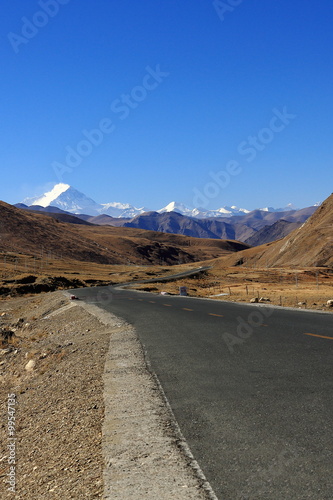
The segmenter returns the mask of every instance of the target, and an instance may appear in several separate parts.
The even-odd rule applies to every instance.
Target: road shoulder
[[[3,500],[14,498],[5,481],[9,472],[8,453],[7,406],[9,394],[15,394],[15,494],[22,499],[60,499],[95,498],[131,500],[138,499],[202,499],[213,498],[205,488],[204,480],[193,467],[193,460],[186,455],[154,378],[147,370],[141,346],[132,327],[119,318],[82,301],[70,301],[67,293],[59,291],[31,297],[14,298],[0,301],[0,327],[13,332],[10,343],[3,342],[0,350],[1,418],[0,435],[0,495]]]
[[[127,500],[142,499],[153,500],[157,498],[164,500],[211,499],[216,498],[197,464],[191,455],[163,395],[162,390],[156,379],[147,369],[141,345],[133,328],[115,316],[93,305],[80,302],[83,307],[105,324],[111,324],[116,320],[121,322],[119,330],[111,336],[109,350],[107,354],[104,373],[104,393],[105,415],[103,427],[103,453],[105,458],[104,485],[106,499],[123,499],[125,494]]]

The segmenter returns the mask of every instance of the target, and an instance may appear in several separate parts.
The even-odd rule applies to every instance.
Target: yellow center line
[[[168,307],[172,307],[173,306],[169,304],[165,304],[165,302],[163,305]]]
[[[326,339],[330,339],[333,340],[333,337],[326,336],[313,334],[309,333],[303,333],[306,335],[317,337]]]
[[[144,299],[136,299],[139,301],[144,301]]]
[[[157,303],[154,301],[149,301],[149,303]]]
[[[225,317],[223,315],[212,313],[208,313],[209,315],[219,317]]]
[[[189,311],[193,311],[193,309],[186,308],[182,308],[182,310]]]

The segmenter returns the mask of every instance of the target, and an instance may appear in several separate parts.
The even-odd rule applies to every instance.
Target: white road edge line
[[[78,304],[104,324],[119,327],[119,334],[124,335],[126,327],[129,331],[129,336],[135,337],[142,354],[142,359],[145,365],[146,376],[151,378],[154,385],[157,386],[160,396],[164,403],[166,412],[169,416],[170,422],[180,451],[188,462],[197,480],[205,494],[209,500],[219,500],[194,457],[181,431],[172,409],[158,378],[152,369],[145,350],[140,340],[134,327],[120,317],[118,317],[95,304],[88,303],[81,299]],[[114,497],[110,495],[111,491],[110,473],[106,470],[111,466],[109,462],[104,469],[104,497],[110,499]],[[105,459],[110,456],[110,450],[108,445],[105,441],[105,429],[108,423],[105,418],[103,425],[104,437],[103,455]],[[110,377],[110,373],[107,360],[106,362],[103,379],[106,380],[105,377]],[[106,413],[110,414],[110,409],[108,413],[106,408],[110,405],[110,399],[104,394],[105,407]],[[110,353],[112,339],[111,337],[108,355]],[[69,292],[64,292],[64,295],[69,296]]]
[[[170,414],[174,430],[179,440],[178,444],[184,454],[190,461],[190,465],[196,474],[203,483],[202,488],[206,491],[208,495],[210,500],[219,500],[197,461],[196,461],[186,440],[180,428],[170,404],[168,399],[160,382],[158,377],[152,368],[149,359],[148,354],[144,347],[141,343],[143,352],[147,368],[149,371],[159,389],[161,395]]]

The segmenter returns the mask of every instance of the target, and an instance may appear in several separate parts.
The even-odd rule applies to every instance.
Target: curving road
[[[133,324],[148,354],[149,360],[163,387],[182,431],[194,455],[220,500],[248,499],[291,500],[333,500],[332,470],[333,456],[332,430],[333,413],[332,394],[333,316],[328,314],[195,299],[184,297],[162,296],[112,288],[98,287],[74,291],[79,298],[95,303]]]
[[[201,273],[212,268],[212,266],[201,266],[201,267],[189,270],[184,271],[176,274],[168,275],[163,277],[159,277],[142,280],[133,281],[124,283],[114,284],[113,286],[119,288],[123,288],[127,286],[135,284],[158,283],[178,280],[181,278],[193,276]]]

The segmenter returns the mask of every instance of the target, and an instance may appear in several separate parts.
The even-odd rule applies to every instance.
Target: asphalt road
[[[149,360],[163,387],[182,431],[195,457],[220,500],[253,499],[306,500],[333,499],[332,467],[333,463],[332,423],[333,419],[332,389],[333,315],[180,297],[164,296],[100,287],[74,290],[78,297],[97,304],[133,324],[148,354]]]
[[[152,283],[156,283],[167,282],[177,280],[181,278],[186,277],[197,275],[211,268],[213,266],[201,266],[201,267],[189,270],[183,271],[179,273],[165,276],[163,277],[159,277],[142,280],[137,280],[134,282],[119,283],[119,284],[113,286],[118,286],[125,287],[128,285],[133,285],[133,283],[138,284]]]

